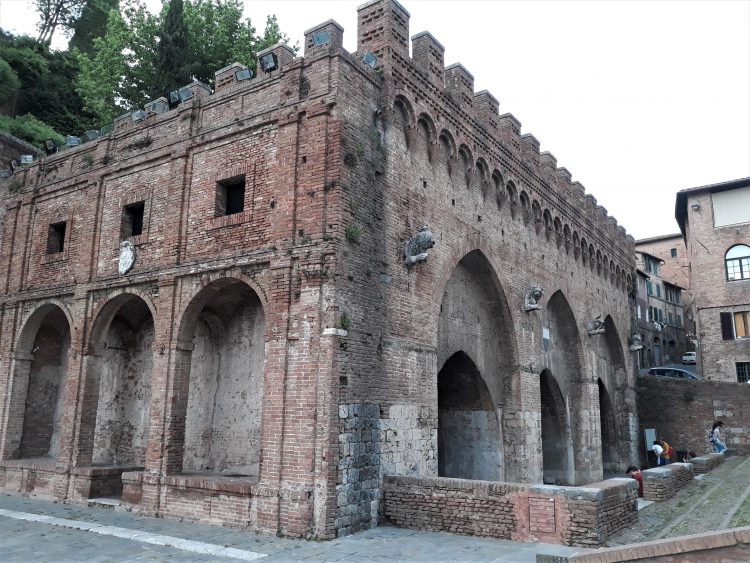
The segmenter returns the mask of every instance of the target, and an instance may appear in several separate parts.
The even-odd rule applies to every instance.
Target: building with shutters
[[[698,367],[706,379],[744,382],[750,380],[750,177],[683,190],[677,193],[675,215],[685,242],[690,268],[690,285],[694,298],[696,333],[699,341]]]

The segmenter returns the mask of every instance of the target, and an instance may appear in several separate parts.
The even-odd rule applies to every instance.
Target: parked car
[[[690,352],[686,352],[682,357],[682,364],[696,364],[696,354],[695,350]]]
[[[648,370],[646,375],[655,376],[659,376],[698,381],[703,380],[703,378],[686,369],[667,367],[656,367]]]

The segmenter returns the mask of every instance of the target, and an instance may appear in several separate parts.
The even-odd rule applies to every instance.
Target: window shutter
[[[722,336],[722,340],[730,340],[734,339],[734,334],[732,321],[732,317],[731,313],[725,312],[720,313]]]

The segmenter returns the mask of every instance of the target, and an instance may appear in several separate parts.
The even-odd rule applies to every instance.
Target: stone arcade
[[[2,184],[0,347],[0,486],[6,491],[77,501],[115,495],[144,514],[186,518],[295,536],[329,538],[375,525],[384,514],[385,477],[428,477],[440,485],[462,479],[509,482],[490,490],[549,491],[594,483],[638,459],[629,293],[633,283],[633,240],[549,153],[539,153],[539,143],[485,91],[474,93],[472,76],[460,63],[444,67],[442,46],[427,32],[414,35],[409,58],[409,14],[393,0],[376,0],[359,7],[358,52],[351,54],[342,49],[342,28],[331,20],[306,32],[303,58],[281,44],[270,49],[280,68],[249,80],[237,80],[238,63],[217,72],[215,93],[196,82],[188,86],[193,98],[168,112],[117,120],[113,133],[30,165]],[[524,510],[548,510],[532,497]],[[586,489],[593,502],[609,496]],[[366,52],[375,56],[374,68],[362,60]]]

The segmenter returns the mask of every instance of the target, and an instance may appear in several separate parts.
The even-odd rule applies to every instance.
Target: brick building
[[[636,250],[637,286],[638,297],[636,301],[636,319],[643,346],[639,353],[639,366],[643,368],[678,363],[686,350],[693,350],[692,343],[688,344],[685,325],[687,321],[687,315],[683,303],[683,288],[666,280],[666,273],[663,269],[664,260],[642,250]]]
[[[694,295],[696,331],[699,341],[698,364],[706,378],[728,381],[750,381],[750,177],[726,182],[683,190],[677,193],[675,215],[686,244],[690,267],[690,286]]]
[[[409,13],[394,0],[375,0],[358,8],[358,52],[342,49],[342,28],[331,20],[306,32],[303,58],[281,44],[261,53],[268,71],[250,80],[238,63],[217,72],[214,93],[195,83],[183,89],[185,101],[174,110],[123,116],[107,136],[37,162],[1,185],[6,213],[0,246],[0,377],[2,387],[0,484],[5,490],[74,500],[116,494],[143,513],[228,524],[290,535],[327,538],[377,524],[384,476],[420,476],[577,485],[601,480],[604,470],[617,471],[638,459],[633,355],[629,352],[634,241],[540,144],[487,92],[473,92],[473,77],[460,63],[444,67],[442,45],[426,32],[413,36],[409,57]]]

